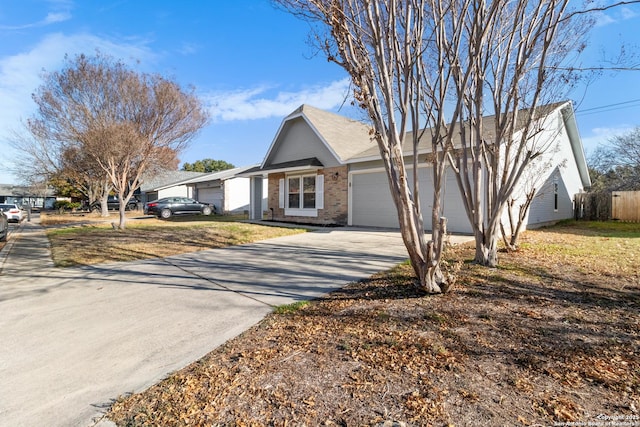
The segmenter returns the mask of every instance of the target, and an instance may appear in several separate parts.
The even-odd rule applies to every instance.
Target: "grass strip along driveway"
[[[74,218],[67,215],[51,215],[43,217],[42,224],[47,227],[47,235],[51,243],[54,264],[59,267],[67,267],[123,261],[130,261],[167,256],[246,243],[304,232],[304,229],[275,227],[238,222],[236,217],[228,216],[193,216],[175,217],[168,220],[162,220],[154,218],[128,219],[126,230],[114,230],[109,221],[96,216]]]
[[[410,266],[405,265],[349,286],[322,299],[277,310],[257,326],[142,393],[120,398],[107,415],[120,426],[289,425],[390,425],[395,421],[411,425],[567,425],[571,422],[596,425],[615,420],[638,426],[640,411],[640,227],[636,224],[594,223],[566,223],[556,227],[525,232],[519,253],[501,253],[500,268],[490,269],[470,264],[474,251],[472,244],[447,249],[447,265],[459,269],[457,286],[447,295],[429,296],[416,289]]]

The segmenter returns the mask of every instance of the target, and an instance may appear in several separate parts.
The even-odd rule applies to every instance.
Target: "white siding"
[[[536,195],[530,207],[525,223],[529,228],[573,217],[573,199],[575,194],[583,190],[582,183],[569,138],[560,113],[557,113],[547,119],[544,130],[540,135],[537,143],[550,146],[545,152],[529,169],[522,177],[515,192],[517,202],[514,206],[514,213],[517,213],[518,206],[524,202],[524,193],[529,190],[532,186],[536,188]],[[503,215],[503,224],[508,225],[506,209]],[[557,183],[557,210],[556,208],[555,187]],[[548,141],[554,141],[551,145]]]
[[[224,181],[223,185],[224,191],[224,213],[241,213],[249,209],[250,201],[250,178],[236,177]]]

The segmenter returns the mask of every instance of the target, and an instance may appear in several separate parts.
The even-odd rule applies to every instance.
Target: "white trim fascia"
[[[584,150],[584,145],[581,140],[575,116],[575,111],[571,102],[567,102],[560,106],[559,109],[570,143],[575,162],[579,172],[583,187],[583,188],[590,187],[592,183],[591,182]]]

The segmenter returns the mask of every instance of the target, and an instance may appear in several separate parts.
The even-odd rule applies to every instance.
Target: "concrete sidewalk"
[[[398,232],[343,228],[322,230],[223,249],[217,249],[160,259],[68,269],[53,268],[44,231],[33,218],[31,223],[24,223],[8,244],[0,278],[0,426],[85,426],[110,424],[101,418],[104,411],[122,394],[142,391],[174,371],[188,365],[260,321],[277,305],[315,298],[355,280],[360,280],[406,259],[406,251]]]
[[[32,214],[30,221],[24,220],[11,231],[8,237],[6,245],[0,252],[0,275],[10,276],[16,274],[20,271],[31,271],[46,268],[52,268],[53,266],[49,241],[46,237],[44,229],[40,225],[40,218],[39,214]]]

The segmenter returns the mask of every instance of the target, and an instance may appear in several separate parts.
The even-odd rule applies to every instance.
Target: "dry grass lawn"
[[[604,425],[640,425],[640,226],[624,224],[568,223],[560,226],[525,233],[520,253],[502,253],[498,269],[481,268],[468,262],[473,256],[473,246],[467,245],[447,250],[449,265],[462,265],[455,288],[447,295],[427,296],[415,288],[410,266],[403,265],[315,301],[279,309],[254,328],[144,392],[119,399],[107,416],[121,426],[274,426],[297,425],[358,426],[362,425],[481,426]],[[604,424],[613,420],[622,424]]]
[[[56,266],[65,267],[123,261],[128,261],[167,256],[246,243],[276,237],[304,232],[302,229],[275,227],[238,222],[237,217],[227,216],[181,216],[166,220],[140,216],[130,212],[126,230],[115,230],[110,222],[118,222],[117,214],[105,219],[95,215],[78,216],[62,215],[46,215],[40,221],[47,229],[47,235],[51,243],[53,260]]]

